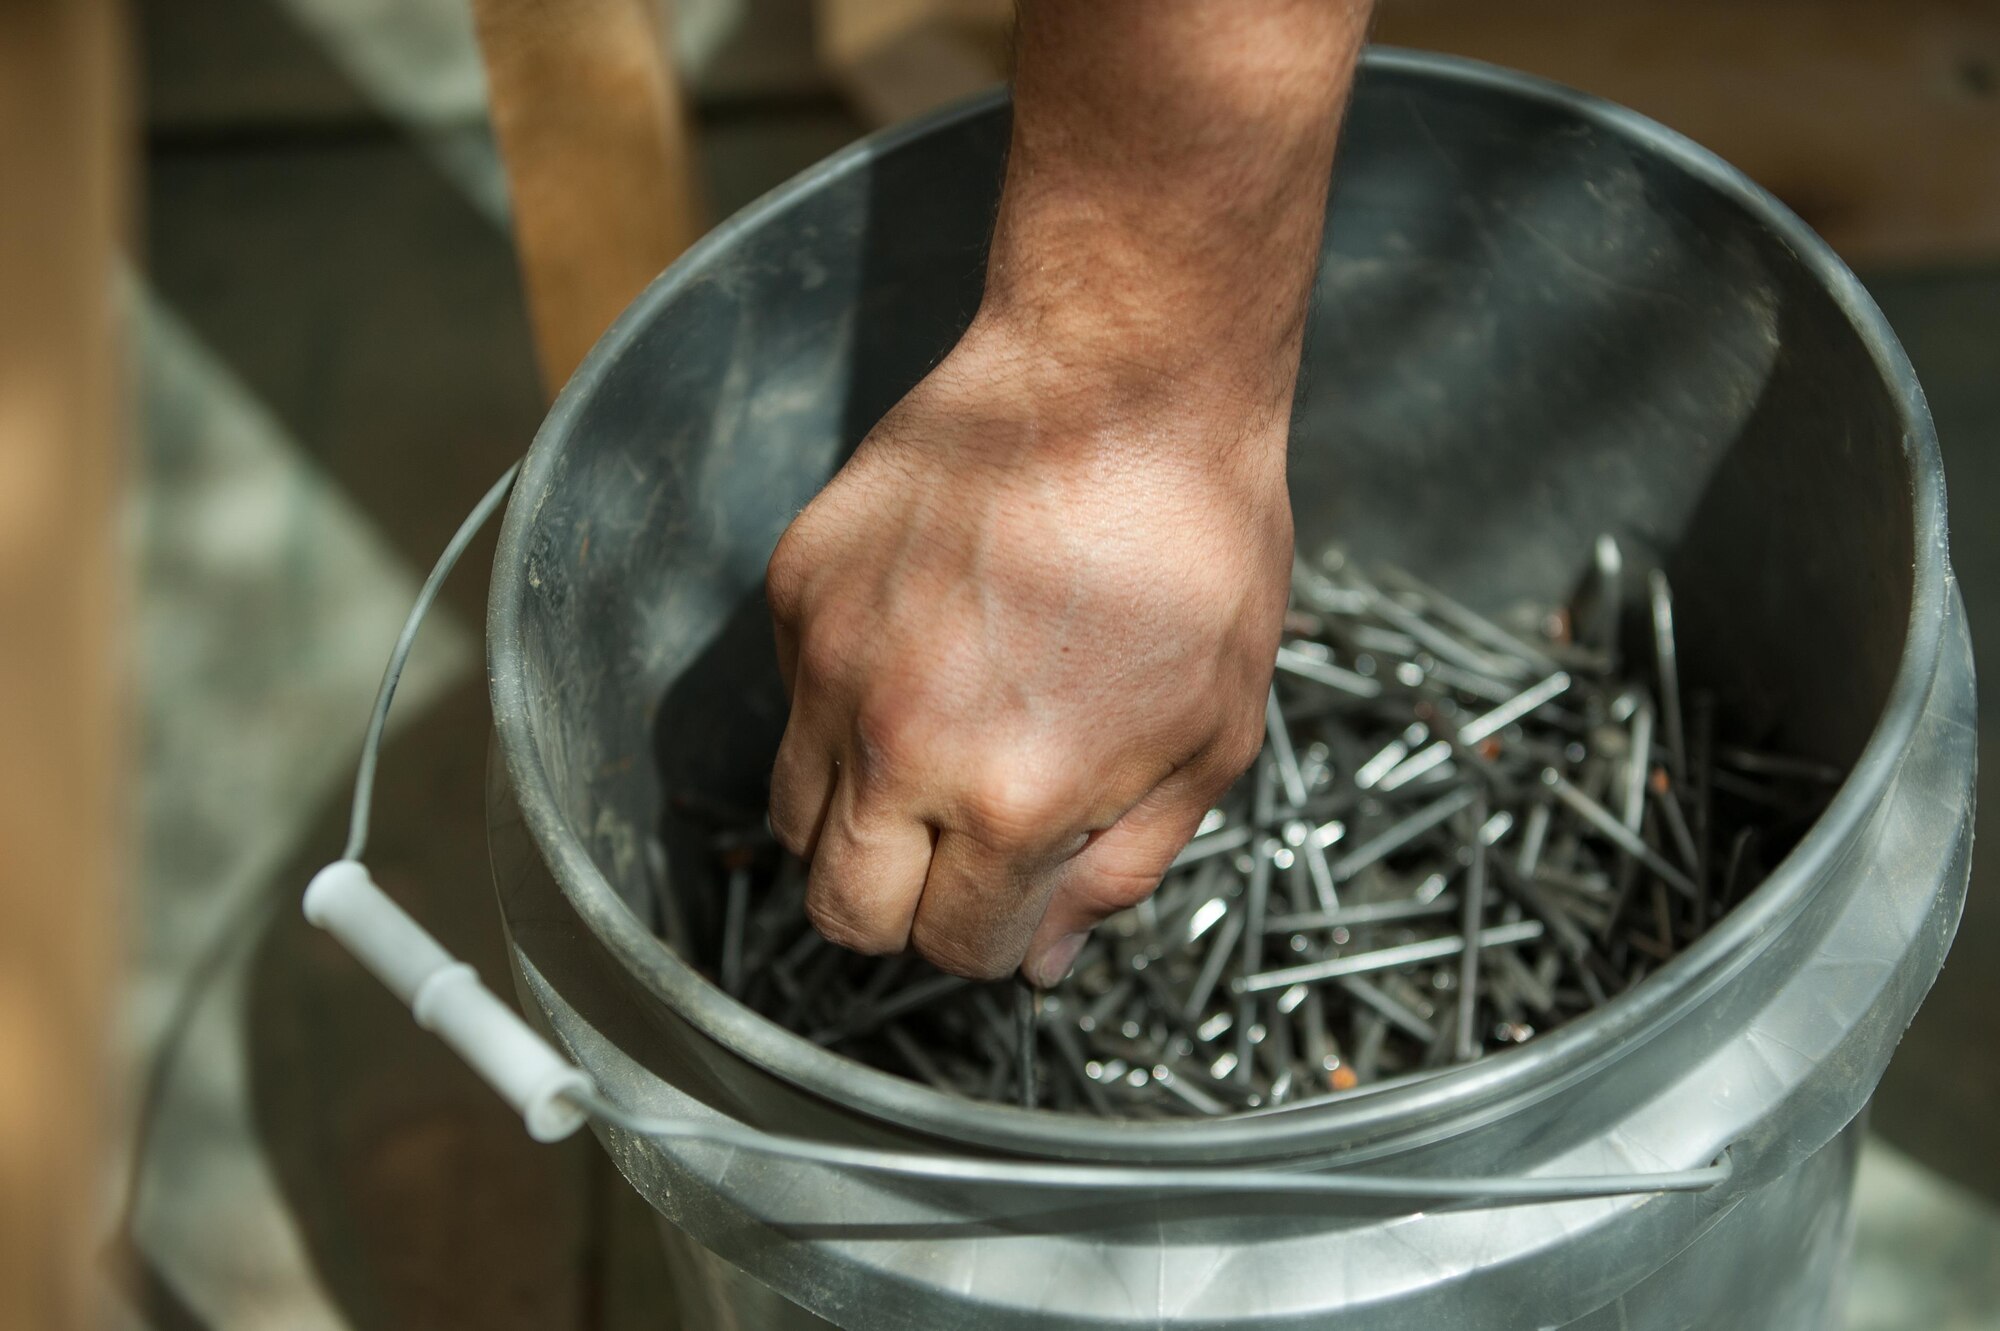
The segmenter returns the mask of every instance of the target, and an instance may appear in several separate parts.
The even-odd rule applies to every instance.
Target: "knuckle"
[[[1126,862],[1102,866],[1087,879],[1076,884],[1075,889],[1081,909],[1093,919],[1100,920],[1137,905],[1157,891],[1166,864]],[[1171,861],[1171,852],[1165,859]]]
[[[785,624],[796,624],[800,618],[805,605],[808,566],[803,556],[803,538],[798,535],[799,528],[796,522],[781,538],[766,568],[765,591],[767,604],[775,620]]]
[[[830,943],[864,955],[887,955],[902,951],[904,939],[889,937],[886,931],[870,922],[856,910],[839,889],[816,886],[808,892],[805,909],[809,922]]]
[[[1064,895],[1071,905],[1098,920],[1135,906],[1155,892],[1185,838],[1162,830],[1119,846],[1117,855],[1100,855],[1085,873],[1079,873],[1064,885]]]
[[[1265,736],[1262,714],[1249,723],[1239,722],[1227,728],[1215,744],[1214,761],[1222,780],[1232,780],[1250,768],[1262,751]]]
[[[1219,724],[1208,747],[1207,762],[1221,780],[1229,781],[1240,775],[1254,763],[1262,752],[1266,738],[1265,687],[1260,685],[1251,696],[1240,704],[1232,706],[1219,718]]]
[[[963,798],[963,813],[970,833],[989,846],[1023,846],[1035,844],[1060,834],[1066,824],[1066,800],[1038,773],[1018,762],[999,761],[988,763]]]
[[[852,634],[841,628],[837,617],[819,616],[805,626],[799,642],[798,668],[802,679],[822,686],[832,684],[844,678],[852,668],[857,647]]]

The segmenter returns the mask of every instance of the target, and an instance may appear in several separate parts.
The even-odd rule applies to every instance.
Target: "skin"
[[[876,428],[780,541],[766,580],[793,711],[773,773],[771,824],[783,845],[812,861],[806,910],[828,939],[867,954],[916,950],[943,969],[985,979],[1020,970],[1042,986],[1064,978],[1091,925],[1147,896],[1212,803],[1255,758],[1288,589],[1293,534],[1284,473],[1287,428],[1335,141],[1368,17],[1368,0],[1034,0],[1021,10],[1013,135],[982,307],[958,345]]]

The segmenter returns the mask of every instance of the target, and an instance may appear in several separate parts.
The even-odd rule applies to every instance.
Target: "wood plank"
[[[1384,41],[1450,51],[1536,72],[1638,109],[1714,150],[1785,200],[1851,261],[1914,262],[1975,258],[2000,251],[2000,22],[2000,6],[1975,0],[1927,0],[1893,7],[1866,0],[1633,0],[1584,8],[1543,0],[1493,6],[1469,0],[1394,0],[1385,6],[1378,36]]]
[[[0,6],[0,173],[9,202],[0,208],[0,534],[0,862],[0,1203],[0,1326],[61,1330],[95,1325],[104,1136],[110,1092],[105,1033],[119,940],[114,899],[125,865],[119,629],[126,597],[122,547],[117,532],[124,380],[117,358],[117,257],[127,199],[127,90],[122,14],[112,0],[13,0]]]
[[[596,339],[639,291],[702,233],[705,214],[695,182],[689,122],[659,0],[474,0],[475,18],[489,85],[492,120],[507,167],[515,229],[544,383],[559,388]]]
[[[1638,109],[1714,150],[1784,199],[1851,261],[1874,264],[1978,260],[2000,253],[2000,7],[1985,0],[1916,0],[1896,7],[1858,0],[1613,0],[1585,7],[1561,0],[1383,0],[1376,35],[1378,42],[1447,51],[1544,75]],[[831,69],[864,114],[880,121],[917,114],[1000,79],[1012,0],[899,0],[895,6],[871,6],[863,0],[821,0],[822,46]]]

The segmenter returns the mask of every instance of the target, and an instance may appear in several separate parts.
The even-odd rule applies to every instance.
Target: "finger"
[[[788,851],[804,859],[812,859],[835,787],[836,767],[832,749],[822,738],[808,708],[794,704],[772,771],[769,821],[774,837]]]
[[[1225,783],[1178,773],[1161,784],[1063,866],[1058,883],[1036,925],[1023,957],[1022,972],[1031,983],[1047,989],[1066,979],[1093,926],[1151,895]]]
[[[909,946],[914,919],[932,857],[932,829],[899,806],[883,811],[862,806],[859,794],[862,784],[851,769],[839,773],[812,859],[806,902],[808,917],[826,939],[851,950],[874,955],[896,954]]]
[[[967,831],[941,831],[913,923],[911,939],[918,952],[942,970],[976,979],[999,979],[1012,973],[1020,964],[1037,923],[1056,887],[1060,860],[1044,851],[1030,855],[989,845]]]

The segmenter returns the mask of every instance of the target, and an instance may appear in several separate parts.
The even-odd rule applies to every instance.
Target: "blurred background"
[[[298,890],[338,849],[353,758],[385,653],[421,577],[465,510],[532,438],[549,393],[625,298],[704,228],[857,136],[1003,78],[1009,0],[679,0],[670,16],[640,0],[9,0],[0,13],[0,624],[0,1059],[0,1325],[43,1326],[85,1316],[48,1293],[81,1264],[100,1318],[147,1331],[418,1327],[597,1331],[658,1325],[663,1271],[647,1213],[588,1140],[543,1148],[355,967],[297,919]],[[2000,373],[2000,4],[1989,0],[1608,0],[1587,8],[1541,0],[1384,0],[1380,38],[1522,66],[1637,107],[1713,148],[1788,201],[1855,265],[1909,349],[1939,421],[1951,488],[1956,563],[1985,661],[2000,654]],[[1862,1178],[1850,1328],[2000,1328],[2000,915],[1984,856],[1953,956],[1878,1095]],[[504,973],[480,812],[487,725],[481,654],[485,544],[448,590],[407,679],[384,763],[374,861],[383,884],[489,977]],[[638,105],[644,130],[574,154],[578,126]],[[111,1178],[89,1161],[98,1140],[113,1142]],[[570,49],[588,30],[612,34],[605,49]]]

